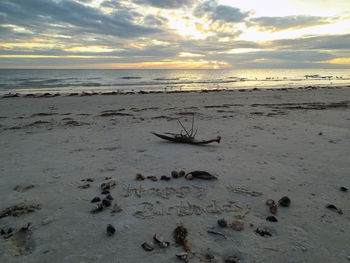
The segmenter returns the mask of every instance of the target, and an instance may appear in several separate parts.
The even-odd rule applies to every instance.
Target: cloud
[[[147,25],[156,26],[160,26],[167,22],[169,20],[161,16],[149,15],[148,15],[144,17],[144,23]]]
[[[315,36],[311,36],[295,39],[289,39],[275,40],[269,44],[280,49],[284,49],[307,50],[350,50],[350,45],[349,47],[350,39],[350,34],[344,34],[342,35],[337,35]]]
[[[195,0],[134,0],[134,3],[142,5],[147,5],[159,8],[170,9],[177,9],[186,6],[191,6],[194,1]]]
[[[103,1],[79,0],[0,0],[0,64],[6,66],[17,62],[20,67],[24,61],[40,64],[50,61],[49,65],[82,65],[98,63],[104,65],[111,63],[135,63],[160,63],[165,66],[166,61],[221,61],[241,68],[264,67],[298,67],[326,66],[325,61],[339,63],[350,57],[350,34],[336,35],[323,35],[303,36],[299,38],[268,41],[246,41],[238,40],[239,35],[244,34],[244,24],[258,27],[262,30],[278,31],[336,22],[335,16],[328,18],[302,15],[282,17],[261,17],[251,18],[251,13],[231,6],[219,4],[216,0],[205,0],[201,1],[187,0],[172,1],[168,0],[107,0]]]
[[[330,23],[329,19],[324,17],[313,16],[303,15],[299,15],[295,16],[275,17],[263,17],[251,18],[247,24],[251,26],[255,26],[259,27],[261,31],[266,31],[266,30],[275,32],[290,29],[298,29],[321,25]]]
[[[244,21],[244,19],[248,17],[249,16],[249,12],[243,12],[238,8],[233,7],[225,5],[218,5],[217,1],[215,0],[209,0],[200,5],[197,6],[194,10],[193,14],[197,17],[205,17],[209,20],[214,21],[219,21],[227,23],[236,23]]]
[[[29,28],[38,33],[52,29],[52,24],[62,24],[66,27],[60,30],[82,34],[89,33],[104,35],[111,35],[121,37],[136,37],[155,33],[161,31],[157,29],[136,24],[133,20],[142,15],[130,9],[119,9],[110,14],[106,14],[99,10],[70,0],[55,1],[43,0],[28,0],[24,1],[18,0],[2,0],[0,3],[0,22],[6,24],[14,24]]]
[[[119,1],[111,0],[106,0],[99,5],[102,7],[111,8],[118,9],[122,7],[122,6]]]
[[[261,51],[244,53],[236,54],[223,54],[212,56],[207,56],[206,59],[213,59],[226,61],[226,62],[235,67],[242,68],[299,68],[306,67],[310,68],[315,67],[322,67],[319,63],[325,61],[333,59],[334,55],[330,54],[329,52],[315,51],[291,51],[286,50],[276,51],[263,50]]]

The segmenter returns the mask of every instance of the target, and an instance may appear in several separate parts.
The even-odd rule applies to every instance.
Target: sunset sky
[[[235,69],[248,68],[350,68],[350,0],[203,0],[51,0],[0,0],[0,68],[182,68],[231,68]]]

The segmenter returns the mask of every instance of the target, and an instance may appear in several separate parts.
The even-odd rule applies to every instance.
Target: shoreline
[[[226,88],[218,89],[213,89],[191,90],[185,90],[163,91],[147,91],[143,90],[137,91],[128,91],[122,92],[118,91],[100,92],[89,92],[81,91],[83,92],[59,93],[60,92],[54,93],[47,92],[43,93],[7,93],[2,95],[1,98],[12,98],[16,97],[33,98],[48,98],[62,96],[68,97],[79,96],[83,97],[84,96],[109,95],[132,95],[141,94],[139,95],[148,94],[167,94],[190,93],[205,93],[228,92],[241,92],[264,91],[276,91],[299,90],[305,90],[328,89],[333,89],[350,88],[350,85],[338,86],[319,86],[308,86],[275,88],[261,88],[253,87],[255,88],[224,89]]]

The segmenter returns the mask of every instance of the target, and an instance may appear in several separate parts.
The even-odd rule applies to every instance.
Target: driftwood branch
[[[176,143],[184,143],[198,145],[202,145],[209,144],[215,142],[220,143],[221,137],[219,136],[213,139],[207,140],[196,140],[195,137],[197,133],[198,129],[194,129],[194,116],[193,114],[191,129],[188,131],[183,124],[182,124],[180,120],[178,120],[179,123],[183,130],[182,130],[180,134],[169,133],[169,132],[162,134],[154,132],[151,133],[162,139]],[[185,134],[182,133],[185,132]]]

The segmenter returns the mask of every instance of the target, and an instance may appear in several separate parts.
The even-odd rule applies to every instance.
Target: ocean
[[[346,86],[350,85],[350,70],[346,69],[260,69],[234,70],[230,69],[218,70],[146,70],[94,69],[60,69],[56,70],[52,69],[0,69],[0,94],[17,93],[21,94],[44,93],[58,93],[65,94],[79,92],[109,92],[113,91],[117,92],[144,91],[178,91],[201,90],[227,89],[231,90],[238,89],[267,88],[292,88],[310,86]]]

